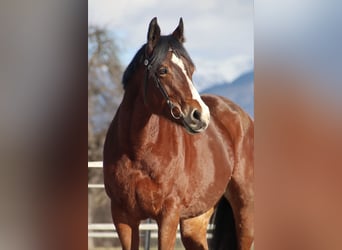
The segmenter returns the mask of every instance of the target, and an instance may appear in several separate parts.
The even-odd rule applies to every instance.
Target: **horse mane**
[[[154,75],[159,67],[161,63],[165,58],[170,48],[177,56],[181,56],[188,60],[193,66],[194,64],[191,59],[181,42],[180,42],[172,35],[167,36],[161,36],[155,48],[154,48],[152,56],[150,58],[146,58],[145,53],[146,44],[143,45],[138,51],[126,69],[123,75],[122,82],[123,86],[125,90],[129,83],[131,77],[135,72],[138,66],[143,63],[144,60],[147,59],[151,62],[152,60],[152,67],[150,71]]]

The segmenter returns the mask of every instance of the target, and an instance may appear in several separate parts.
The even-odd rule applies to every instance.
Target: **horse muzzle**
[[[194,134],[202,132],[206,130],[209,124],[210,118],[210,114],[204,113],[195,108],[194,108],[185,116],[183,116],[183,124],[187,132],[191,133],[189,134]]]

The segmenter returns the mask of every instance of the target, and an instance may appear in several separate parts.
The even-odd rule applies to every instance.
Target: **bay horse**
[[[182,242],[186,249],[208,249],[207,228],[214,210],[217,207],[214,223],[215,228],[211,245],[213,249],[250,249],[254,239],[253,226],[253,211],[254,193],[253,189],[254,161],[253,151],[254,137],[254,124],[252,119],[237,105],[222,97],[211,95],[200,96],[193,84],[192,77],[195,67],[184,46],[184,30],[182,17],[172,35],[162,36],[157,22],[157,18],[153,18],[149,25],[146,43],[138,51],[125,71],[122,80],[125,91],[123,99],[108,130],[104,146],[103,165],[105,189],[111,200],[112,218],[124,250],[139,250],[139,221],[149,218],[156,220],[158,227],[158,250],[174,250],[177,228],[179,224]],[[229,235],[234,235],[236,246],[228,246]],[[235,225],[232,231],[226,230],[231,223]],[[230,212],[232,220],[228,221]]]

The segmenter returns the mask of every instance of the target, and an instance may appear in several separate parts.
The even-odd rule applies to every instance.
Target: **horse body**
[[[104,162],[108,186],[115,184],[115,188],[111,187],[108,191],[111,197],[116,197],[116,202],[123,204],[125,208],[133,208],[136,215],[140,214],[141,219],[148,217],[156,218],[160,212],[165,201],[169,197],[177,197],[179,201],[180,217],[185,218],[197,216],[210,209],[224,193],[233,169],[234,159],[233,145],[227,133],[226,125],[221,123],[221,119],[212,116],[211,124],[205,133],[194,136],[189,134],[180,126],[176,126],[166,119],[153,114],[146,114],[146,120],[141,119],[143,103],[137,102],[135,107],[130,109],[138,115],[139,119],[131,115],[121,106],[112,126],[121,116],[125,118],[130,117],[125,124],[120,125],[127,128],[131,127],[126,134],[120,134],[120,130],[113,131],[113,137],[107,139],[107,146],[112,152],[109,156],[112,160],[105,158]],[[223,100],[213,96],[208,96],[205,100],[215,102],[221,105],[227,105]],[[132,120],[139,121],[146,124],[132,124]],[[135,149],[130,151],[130,145],[134,145]],[[222,127],[222,132],[217,128]]]
[[[201,98],[203,104],[190,100],[192,106],[183,108],[179,103],[169,105],[171,113],[164,100],[160,102],[160,93],[153,91],[146,97],[146,73],[144,65],[140,64],[134,70],[134,74],[125,90],[124,98],[108,131],[104,148],[104,179],[106,191],[111,200],[113,220],[119,235],[123,248],[137,250],[139,243],[139,234],[138,227],[141,220],[151,217],[157,221],[159,229],[159,249],[173,249],[176,235],[177,225],[181,224],[182,241],[187,249],[207,249],[206,229],[214,207],[223,195],[231,202],[237,227],[238,245],[240,249],[249,249],[253,239],[251,227],[253,227],[252,209],[253,195],[252,183],[253,171],[253,122],[246,113],[233,103],[221,97],[209,95]],[[210,127],[202,116],[204,104],[210,109]],[[171,49],[164,58],[172,60],[174,55]],[[183,124],[178,117],[176,111],[183,115]],[[183,73],[192,65],[185,67],[180,67]],[[188,125],[187,119],[197,121]],[[185,117],[188,112],[192,117]],[[167,99],[169,94],[163,94]],[[149,104],[145,104],[148,97]],[[169,64],[169,70],[173,69]],[[151,30],[151,21],[149,35]]]

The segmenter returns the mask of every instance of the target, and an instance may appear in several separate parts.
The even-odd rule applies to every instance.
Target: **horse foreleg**
[[[134,219],[128,215],[121,209],[112,203],[112,210],[111,208],[113,221],[121,243],[122,247],[123,250],[139,250],[139,225],[140,221]]]
[[[179,222],[179,212],[176,208],[166,207],[162,213],[157,220],[158,226],[158,250],[174,250],[175,243],[178,224]]]
[[[197,217],[192,218],[183,220],[181,220],[180,224],[181,236],[183,244],[186,249],[187,250],[208,250],[207,234],[207,230],[208,224],[212,214],[213,214],[214,208],[212,208],[203,214]]]

